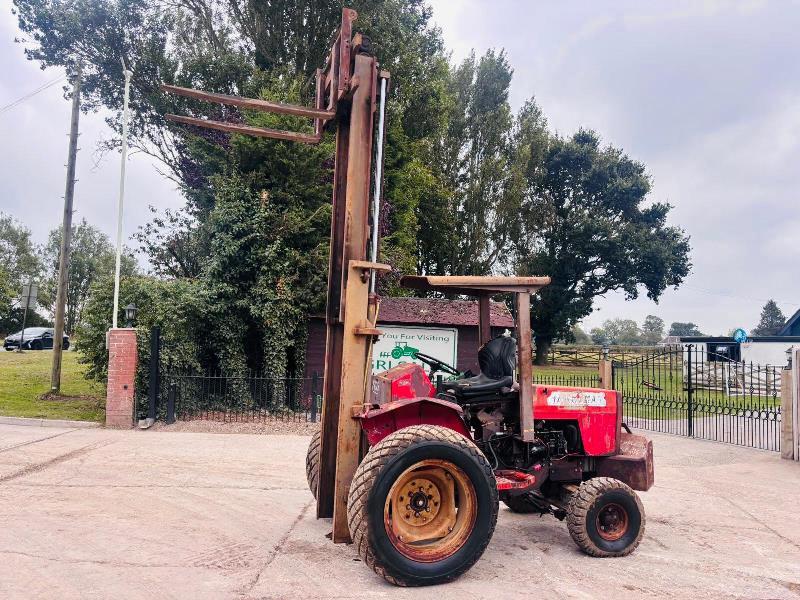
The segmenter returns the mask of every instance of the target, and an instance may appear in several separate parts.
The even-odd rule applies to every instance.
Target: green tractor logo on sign
[[[391,354],[392,358],[396,360],[406,356],[414,358],[419,351],[419,349],[408,345],[407,342],[396,342],[396,346],[392,349]]]

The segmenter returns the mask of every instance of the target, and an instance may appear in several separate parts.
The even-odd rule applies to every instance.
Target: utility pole
[[[120,277],[121,256],[123,233],[123,206],[125,187],[127,153],[128,147],[128,126],[130,81],[133,73],[128,69],[123,60],[123,73],[125,78],[124,93],[123,124],[119,195],[118,209],[117,238],[115,271],[112,324],[112,328],[116,329],[118,324],[118,316]]]
[[[60,253],[53,347],[53,358],[51,380],[51,391],[56,393],[60,390],[62,357],[62,351],[69,264],[69,255],[71,246],[73,203],[80,108],[80,93],[82,69],[82,64],[78,62],[73,85],[70,137],[68,155],[66,186],[65,190],[62,235]]]

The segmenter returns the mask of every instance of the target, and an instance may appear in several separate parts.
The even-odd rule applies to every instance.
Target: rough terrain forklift
[[[317,501],[317,518],[331,518],[333,542],[353,542],[364,561],[387,580],[399,585],[425,585],[453,580],[477,562],[493,535],[500,500],[516,513],[551,514],[567,521],[569,532],[582,551],[601,557],[626,555],[636,549],[644,530],[644,513],[634,490],[647,490],[653,483],[652,445],[646,438],[623,431],[621,395],[612,390],[533,385],[529,296],[549,283],[548,277],[404,277],[400,283],[414,289],[451,295],[478,296],[481,373],[473,377],[422,353],[404,349],[429,366],[429,374],[416,364],[403,364],[372,377],[370,356],[373,342],[381,332],[376,326],[380,300],[375,291],[376,273],[392,269],[376,261],[378,249],[384,109],[389,90],[389,73],[380,70],[369,39],[351,30],[357,12],[346,8],[323,67],[317,69],[314,107],[305,107],[166,85],[161,90],[197,101],[231,104],[245,111],[269,112],[313,119],[313,131],[282,131],[191,116],[167,115],[170,120],[190,126],[301,143],[318,143],[327,132],[335,132],[336,140],[326,322],[327,328],[322,426],[310,444],[306,462],[307,478]],[[490,339],[490,296],[513,293],[516,306],[516,335]],[[450,373],[453,378],[432,384],[435,373]],[[373,192],[371,223],[369,193]],[[376,166],[373,180],[373,144]]]
[[[413,277],[402,277],[401,284],[415,289],[479,297],[482,305],[493,294],[515,294],[517,309],[516,337],[505,335],[486,341],[477,353],[481,372],[476,376],[463,376],[452,366],[419,352],[415,358],[429,366],[429,373],[415,363],[405,363],[373,376],[369,400],[356,413],[369,447],[355,474],[348,495],[348,526],[361,558],[385,579],[400,585],[438,584],[458,577],[478,560],[492,537],[501,500],[513,513],[550,514],[566,522],[570,535],[582,552],[598,557],[618,557],[631,553],[641,540],[646,522],[642,505],[634,490],[647,491],[653,484],[652,441],[629,432],[622,421],[622,400],[618,391],[533,384],[530,346],[529,295],[550,282],[547,277]],[[307,477],[312,493],[316,491],[319,454],[319,433],[310,444],[306,463]],[[484,338],[489,330],[488,311],[481,310],[480,332]],[[453,376],[433,383],[437,372]]]

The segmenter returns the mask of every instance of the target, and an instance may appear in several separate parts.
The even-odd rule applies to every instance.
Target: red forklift
[[[644,491],[653,485],[652,443],[630,432],[623,423],[620,393],[611,390],[533,385],[529,296],[550,283],[549,277],[406,276],[400,282],[410,288],[427,292],[479,298],[480,374],[460,374],[454,367],[417,351],[413,354],[430,369],[407,363],[372,376],[370,357],[374,340],[381,334],[377,324],[380,300],[375,287],[376,275],[392,267],[376,262],[378,249],[384,112],[389,90],[389,73],[379,69],[370,39],[352,31],[357,12],[343,8],[342,21],[323,66],[317,70],[314,107],[305,107],[162,84],[163,91],[193,100],[234,105],[245,111],[268,112],[312,119],[311,131],[283,131],[210,120],[197,116],[167,115],[167,119],[186,125],[299,143],[318,143],[327,132],[335,132],[336,140],[326,318],[327,337],[321,430],[312,439],[305,464],[309,485],[317,500],[317,518],[330,519],[334,543],[352,542],[363,560],[381,576],[397,585],[428,585],[454,580],[479,559],[494,533],[500,500],[515,513],[550,514],[567,522],[569,532],[581,550],[597,557],[623,556],[633,551],[643,537],[645,517],[635,490]],[[516,335],[491,338],[489,316],[491,296],[513,294],[516,310]]]

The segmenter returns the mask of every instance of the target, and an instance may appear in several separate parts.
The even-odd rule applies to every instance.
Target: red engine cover
[[[373,376],[372,380],[371,403],[381,405],[401,399],[432,397],[436,395],[436,389],[424,371],[419,365],[412,363],[404,363]]]
[[[621,394],[613,390],[570,387],[564,386],[550,386],[534,385],[534,420],[568,420],[577,422],[586,456],[601,456],[619,453],[619,436],[622,414]]]

